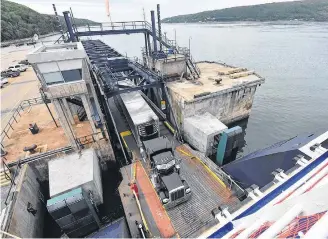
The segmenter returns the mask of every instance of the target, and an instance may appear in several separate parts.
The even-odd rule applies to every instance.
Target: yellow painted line
[[[169,130],[174,134],[175,132],[174,128],[166,121],[164,121],[164,123]]]
[[[1,233],[10,237],[18,239],[22,239],[19,237],[14,235],[7,232],[1,230],[0,233]]]
[[[226,186],[222,181],[209,167],[197,157],[194,156],[194,158],[196,158],[203,166],[219,183],[224,187],[226,188]]]
[[[209,167],[201,160],[197,157],[193,155],[186,152],[179,148],[177,148],[178,151],[186,155],[187,156],[191,157],[189,158],[194,158],[198,160],[203,166],[211,175],[213,177],[223,186],[226,188],[226,186],[223,182]]]
[[[128,146],[123,136],[122,139],[124,145],[127,150],[129,150]]]
[[[120,135],[123,137],[129,136],[133,133],[130,131],[123,131],[125,132],[121,132]]]
[[[120,135],[122,139],[124,145],[127,150],[129,150],[129,148],[124,138],[124,137],[128,136],[132,134],[131,131],[123,131],[125,132],[121,132]]]
[[[164,212],[170,221],[171,224],[175,232],[176,232],[177,238],[181,238],[180,237],[178,233],[174,227],[174,226],[165,208],[163,204],[161,203],[162,205],[162,209],[163,207]],[[140,164],[142,168],[142,169],[147,176],[147,178],[150,184],[153,185],[145,169],[141,163]],[[162,201],[160,199],[155,189],[154,188],[153,186],[152,188],[155,193],[155,194],[160,202]]]
[[[132,171],[133,169],[132,174],[132,178],[134,182],[136,179],[136,163],[134,163],[132,167]]]
[[[146,220],[142,211],[140,203],[138,198],[135,192],[132,190],[133,193],[135,197],[137,204],[142,220],[142,221],[144,225],[146,230],[151,234],[151,231],[150,231]]]
[[[194,157],[194,156],[190,154],[179,148],[177,148],[178,151],[183,154],[189,157]]]

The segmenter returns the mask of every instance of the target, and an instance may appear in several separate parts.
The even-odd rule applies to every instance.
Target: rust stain
[[[140,162],[136,162],[136,178],[141,190],[145,197],[148,206],[155,221],[156,225],[160,232],[162,237],[165,238],[173,237],[176,233],[170,220],[163,206],[158,197],[158,196],[153,187],[144,168],[143,167]]]

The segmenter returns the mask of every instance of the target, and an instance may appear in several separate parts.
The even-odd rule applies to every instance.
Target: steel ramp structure
[[[120,141],[120,147],[129,155],[133,162],[138,161],[138,169],[136,174],[136,178],[140,191],[140,204],[144,213],[145,220],[144,224],[148,225],[149,229],[154,236],[167,237],[176,237],[177,234],[181,237],[196,237],[209,228],[218,223],[218,221],[212,214],[212,210],[217,209],[221,206],[231,206],[239,204],[239,200],[232,192],[197,156],[193,150],[180,143],[176,138],[176,129],[168,122],[167,117],[158,107],[155,103],[157,98],[151,98],[151,94],[144,94],[143,97],[151,107],[160,120],[159,131],[159,135],[166,136],[173,144],[175,149],[175,156],[181,160],[181,176],[187,181],[192,192],[191,199],[169,210],[164,208],[150,179],[151,171],[149,164],[146,159],[141,159],[140,150],[136,140],[133,135],[128,120],[123,112],[115,94],[127,93],[131,91],[139,90],[144,90],[147,85],[156,84],[163,81],[159,74],[136,62],[130,61],[113,49],[102,42],[98,40],[96,41],[83,41],[82,43],[87,53],[90,64],[94,73],[96,85],[104,98],[111,117],[112,124],[115,128],[116,134]],[[127,87],[120,83],[121,80],[125,80],[130,75],[136,87],[132,88]],[[134,202],[130,200],[123,200],[124,207],[128,210]],[[132,169],[129,164],[121,170],[123,177],[127,177],[125,172]],[[172,224],[172,228],[167,228],[169,220]]]

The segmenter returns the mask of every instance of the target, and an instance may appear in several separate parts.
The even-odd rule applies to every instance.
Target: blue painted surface
[[[92,238],[123,238],[127,237],[126,226],[124,218],[123,218],[103,228],[99,231],[95,233],[90,236]]]
[[[220,165],[220,167],[223,163],[223,161],[226,149],[227,142],[228,138],[228,134],[225,132],[224,131],[221,135],[221,136],[217,149],[216,161],[217,165]]]
[[[48,200],[47,201],[47,206],[50,206],[57,203],[57,202],[62,201],[70,197],[73,197],[77,195],[81,195],[82,193],[82,189],[80,186],[79,188],[71,190],[72,191],[67,192],[52,198]]]
[[[244,217],[254,213],[256,212],[274,199],[298,181],[304,176],[311,171],[325,160],[328,158],[328,152],[326,152],[317,159],[311,163],[306,167],[283,184],[265,196],[238,216],[233,219],[233,221]],[[211,235],[209,238],[221,238],[233,229],[233,223],[229,222]]]

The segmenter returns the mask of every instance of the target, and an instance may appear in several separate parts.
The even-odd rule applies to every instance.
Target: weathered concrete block
[[[200,115],[208,112],[215,116],[223,123],[228,124],[248,117],[252,107],[253,101],[257,86],[261,85],[264,81],[264,79],[252,71],[247,73],[246,76],[244,73],[235,79],[231,79],[229,76],[240,69],[218,63],[205,62],[197,64],[201,72],[201,77],[194,82],[189,80],[168,82],[168,90],[171,97],[173,111],[181,128],[184,129],[184,119],[185,119],[196,114]],[[220,78],[220,83],[217,83],[216,79]]]
[[[159,71],[164,75],[169,76],[180,76],[185,72],[187,72],[186,58],[184,55],[178,54],[171,54],[173,55],[168,55],[168,57],[164,59],[157,59],[155,62],[154,68]],[[152,63],[152,61],[151,57],[147,60]]]
[[[92,149],[82,150],[81,154],[77,153],[71,154],[55,160],[49,162],[49,176],[50,196],[51,198],[66,192],[73,189],[80,187],[87,192],[92,191],[94,198],[96,204],[103,204],[103,198],[101,178],[101,171],[99,165],[98,159],[94,150]]]
[[[228,128],[214,116],[207,112],[201,115],[196,115],[186,118],[184,124],[184,138],[187,142],[198,150],[206,155],[210,155],[212,152],[212,148],[214,141],[214,137]]]
[[[45,216],[44,198],[39,182],[37,181],[37,177],[35,173],[27,164],[23,166],[20,177],[21,177],[19,182],[17,186],[16,197],[13,202],[12,215],[10,219],[8,228],[8,232],[18,237],[23,238],[42,238],[43,236],[44,214]],[[27,210],[29,204],[35,211],[35,215]]]

